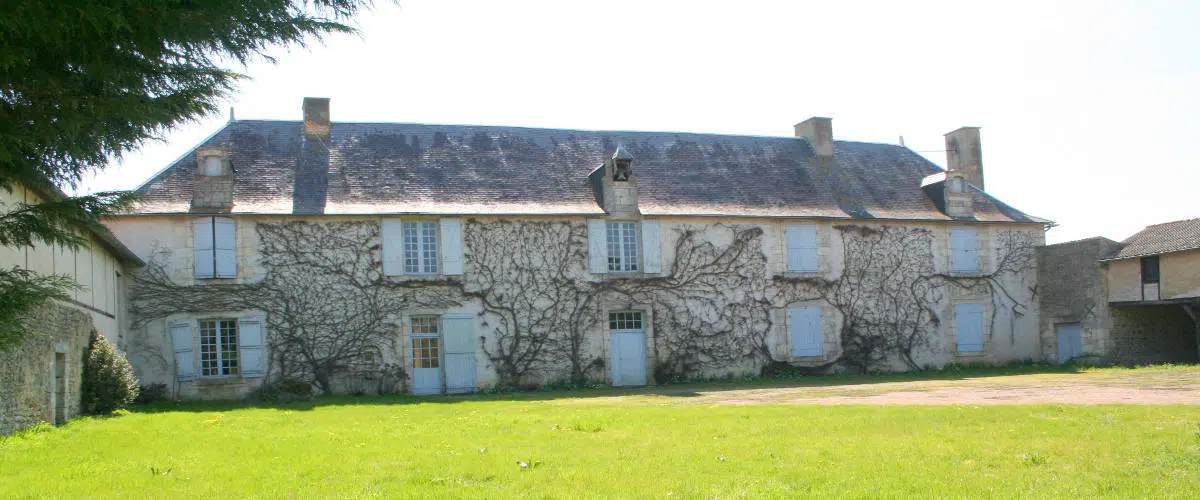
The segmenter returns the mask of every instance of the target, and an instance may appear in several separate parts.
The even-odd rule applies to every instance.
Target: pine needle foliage
[[[115,192],[73,197],[61,193],[77,187],[86,175],[176,126],[214,113],[244,76],[226,67],[261,60],[272,62],[268,49],[301,46],[330,34],[356,32],[346,22],[371,4],[370,0],[88,0],[57,2],[41,0],[8,0],[0,3],[0,187],[10,193],[20,184],[34,192],[39,200],[0,204],[0,246],[29,247],[41,243],[77,249],[85,240],[80,234],[89,229],[100,230],[98,219],[128,209],[134,198],[128,193]],[[62,298],[72,285],[71,280],[19,271],[0,271],[0,351],[19,342],[18,317],[48,298]]]

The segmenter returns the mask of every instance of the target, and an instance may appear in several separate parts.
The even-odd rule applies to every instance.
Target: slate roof
[[[657,132],[592,131],[481,126],[386,123],[334,123],[328,144],[308,143],[300,121],[239,120],[231,122],[199,146],[229,147],[235,176],[233,213],[280,214],[602,214],[587,175],[621,147],[634,157],[641,213],[650,215],[743,216],[949,220],[921,189],[922,178],[943,170],[904,146],[843,141],[834,143],[838,167],[819,166],[807,141],[791,137],[767,137]],[[142,200],[135,214],[187,213],[196,171],[194,154],[190,153],[136,189]],[[1012,208],[980,191],[974,191],[977,221],[1048,223]]]
[[[1116,260],[1189,250],[1200,249],[1200,218],[1195,219],[1176,221],[1149,226],[1123,241],[1121,249],[1114,255],[1104,260]]]

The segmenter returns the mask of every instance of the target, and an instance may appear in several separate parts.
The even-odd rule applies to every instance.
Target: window
[[[203,175],[206,176],[219,176],[223,175],[224,166],[223,165],[223,161],[221,157],[213,155],[214,156],[208,156],[204,158]]]
[[[1159,256],[1153,256],[1143,257],[1140,259],[1141,269],[1141,280],[1143,284],[1154,284],[1160,282],[1160,277]]]
[[[788,272],[818,272],[818,256],[816,230],[816,224],[788,224],[786,230]]]
[[[438,316],[413,316],[411,320],[413,368],[440,368],[440,345],[439,320]]]
[[[194,237],[194,263],[195,277],[204,279],[213,278],[237,278],[236,261],[236,224],[233,219],[221,217],[207,217],[193,221]]]
[[[965,192],[965,182],[963,178],[959,177],[952,177],[949,182],[949,189],[951,193],[957,194],[961,194]]]
[[[607,271],[612,272],[639,272],[639,247],[637,235],[637,224],[633,222],[607,222]]]
[[[643,316],[641,311],[623,311],[621,312],[609,312],[609,326],[610,330],[643,330]]]
[[[430,221],[406,221],[402,223],[403,241],[403,262],[405,274],[437,274],[439,261],[438,254],[438,227],[436,222]]]
[[[823,343],[824,339],[821,318],[821,308],[816,306],[803,306],[789,309],[791,348],[792,356],[821,356],[823,352]]]
[[[951,271],[959,273],[979,273],[978,244],[976,231],[972,228],[952,228],[950,232],[951,246]]]
[[[238,325],[236,319],[208,319],[199,321],[200,345],[201,375],[206,377],[227,376],[235,376],[239,374],[238,343]]]
[[[957,344],[957,351],[962,352],[979,352],[984,350],[983,327],[983,308],[981,304],[967,303],[955,305],[955,325]]]

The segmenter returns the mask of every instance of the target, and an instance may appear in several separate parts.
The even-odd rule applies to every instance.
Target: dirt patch
[[[1126,376],[1075,374],[1033,375],[986,377],[957,380],[940,380],[816,386],[722,389],[692,389],[687,404],[812,404],[925,405],[1078,404],[1200,404],[1200,372],[1172,373],[1165,377],[1161,374],[1130,374]],[[672,394],[659,393],[667,398]]]

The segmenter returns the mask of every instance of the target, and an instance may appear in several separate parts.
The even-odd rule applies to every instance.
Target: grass
[[[598,390],[577,394],[565,392],[444,398],[324,398],[312,403],[256,407],[239,402],[171,404],[146,407],[118,417],[77,419],[60,428],[38,427],[0,441],[0,497],[210,497],[214,496],[559,497],[782,497],[832,495],[840,497],[1200,497],[1200,409],[1195,406],[1102,405],[960,406],[880,406],[710,405],[693,403],[694,398],[638,395],[619,397],[573,397],[612,394]],[[1105,369],[1080,376],[1109,377],[1123,372]],[[1173,372],[1171,367],[1144,370],[1150,376]]]

